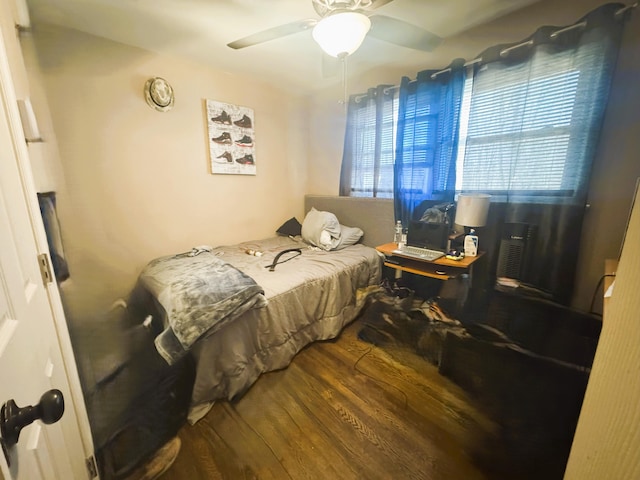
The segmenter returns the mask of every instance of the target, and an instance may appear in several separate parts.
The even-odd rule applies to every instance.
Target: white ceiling
[[[323,67],[323,53],[307,31],[235,51],[225,44],[251,34],[283,24],[309,18],[318,18],[310,0],[27,0],[33,27],[46,23],[67,27],[155,52],[178,55],[209,65],[218,70],[254,75],[267,82],[285,85],[290,89],[302,94],[309,93],[341,83],[340,70],[335,67],[333,77],[326,74],[332,70]],[[465,30],[532,3],[537,0],[395,0],[375,10],[376,14],[386,15],[418,25],[446,39]],[[350,76],[385,67],[410,75],[424,68],[432,54],[394,45],[368,36],[359,50],[348,59],[348,71]]]

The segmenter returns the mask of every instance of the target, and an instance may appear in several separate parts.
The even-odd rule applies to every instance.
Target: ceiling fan
[[[441,43],[442,39],[438,36],[417,26],[395,18],[377,14],[370,14],[374,10],[391,2],[394,0],[310,0],[320,19],[305,19],[270,28],[234,41],[228,44],[229,48],[240,49],[301,32],[312,28],[312,34],[314,39],[326,53],[334,57],[343,58],[353,53],[359,48],[367,34],[384,41],[409,48],[424,51],[431,51]]]

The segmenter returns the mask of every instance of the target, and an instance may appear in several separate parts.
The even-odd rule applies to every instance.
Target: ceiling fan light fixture
[[[339,57],[345,55],[350,55],[356,51],[362,43],[371,26],[371,21],[367,16],[361,13],[349,11],[337,12],[321,19],[314,27],[312,33],[313,38],[328,55],[335,57]]]

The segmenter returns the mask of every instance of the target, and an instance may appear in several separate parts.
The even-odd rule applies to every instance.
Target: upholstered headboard
[[[361,242],[372,247],[393,241],[394,227],[394,208],[392,199],[367,198],[314,195],[305,195],[305,215],[312,207],[322,211],[328,211],[334,213],[342,225],[361,228],[365,232]]]

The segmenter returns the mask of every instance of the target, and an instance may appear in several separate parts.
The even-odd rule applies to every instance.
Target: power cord
[[[379,379],[372,376],[366,373],[360,369],[358,367],[359,362],[372,351],[373,347],[369,347],[356,361],[353,366],[354,370],[367,377],[374,381],[376,383],[381,383],[386,385],[394,389],[403,395],[404,403],[403,408],[406,410],[408,407],[408,396],[404,391],[392,384]]]
[[[601,276],[595,288],[593,293],[589,311],[590,314],[595,314],[599,316],[603,316],[601,315],[603,314],[596,312],[593,310],[596,297],[601,286],[605,278],[610,277],[615,277],[616,275],[615,273],[611,273],[609,274],[605,274]]]
[[[292,249],[287,249],[280,252],[276,255],[273,261],[270,265],[265,266],[265,268],[268,268],[270,272],[273,272],[278,264],[281,264],[293,259],[302,254],[302,249],[298,248],[290,248]],[[290,256],[290,257],[280,261],[281,256],[287,253],[295,253],[295,255]]]

